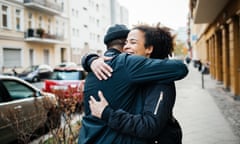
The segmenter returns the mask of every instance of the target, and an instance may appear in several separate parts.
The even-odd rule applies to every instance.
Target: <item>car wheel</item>
[[[34,82],[38,82],[39,81],[38,77],[35,77],[31,80]]]

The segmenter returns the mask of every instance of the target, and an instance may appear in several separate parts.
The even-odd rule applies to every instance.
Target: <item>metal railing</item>
[[[60,41],[64,40],[64,36],[63,35],[59,35],[44,33],[41,34],[37,33],[37,29],[29,29],[25,32],[25,36],[23,37],[28,38],[38,38],[45,39],[58,40]]]
[[[24,0],[24,3],[33,3],[38,4],[45,7],[56,10],[57,11],[62,12],[62,10],[61,5],[59,5],[55,3],[50,2],[47,0]]]

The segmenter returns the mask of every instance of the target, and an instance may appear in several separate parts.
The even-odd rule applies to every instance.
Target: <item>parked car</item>
[[[50,78],[44,81],[43,91],[53,93],[57,90],[60,90],[64,92],[64,97],[66,98],[71,96],[75,96],[78,97],[78,104],[80,104],[81,106],[83,99],[83,95],[82,91],[84,83],[84,80],[86,76],[86,74],[83,69],[82,69],[79,67],[57,67],[59,68],[54,68],[54,70]]]
[[[18,77],[24,80],[31,82],[37,82],[41,80],[49,78],[51,74],[53,71],[53,70],[50,66],[45,64],[40,64],[42,65],[35,65],[27,67],[23,72],[17,74]]]
[[[1,108],[0,115],[0,140],[1,144],[6,144],[11,143],[17,140],[19,135],[25,134],[29,134],[36,131],[41,128],[44,128],[50,124],[55,124],[51,128],[56,128],[60,123],[60,114],[56,115],[53,113],[57,103],[54,95],[49,93],[44,92],[27,82],[19,78],[12,76],[8,76],[0,75],[0,110]]]

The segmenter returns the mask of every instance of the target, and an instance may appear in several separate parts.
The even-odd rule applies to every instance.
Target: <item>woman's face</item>
[[[146,48],[144,45],[145,41],[144,32],[141,31],[137,29],[135,29],[130,31],[126,40],[126,43],[124,47],[123,48],[123,52],[125,52],[131,54],[142,55],[140,56],[150,57],[150,55],[152,51],[152,47]]]

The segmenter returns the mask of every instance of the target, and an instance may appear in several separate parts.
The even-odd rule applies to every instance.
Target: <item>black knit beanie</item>
[[[124,25],[120,24],[116,24],[113,26],[109,27],[109,29],[108,29],[106,34],[104,38],[104,43],[106,44],[111,41],[116,39],[125,38],[126,38],[130,30]]]

